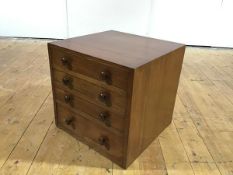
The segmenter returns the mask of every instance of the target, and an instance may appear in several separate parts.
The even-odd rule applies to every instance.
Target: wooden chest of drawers
[[[54,99],[55,116],[56,126],[67,132],[124,168],[128,167],[143,151],[171,122],[175,100],[182,64],[185,46],[180,44],[149,38],[113,31],[109,31],[100,33],[53,42],[48,44],[49,58],[50,62],[52,86]]]

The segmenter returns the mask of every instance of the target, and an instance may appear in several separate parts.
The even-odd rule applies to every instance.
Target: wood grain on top
[[[156,58],[158,58],[166,54],[183,46],[182,44],[150,38],[114,31],[107,31],[105,32],[97,33],[79,37],[72,38],[64,40],[52,42],[51,44],[88,55],[99,58],[103,60],[109,61],[117,64],[131,68],[136,68]]]

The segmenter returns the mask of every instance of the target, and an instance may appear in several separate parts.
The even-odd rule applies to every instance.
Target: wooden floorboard
[[[85,145],[79,142],[61,130],[55,127],[54,120],[53,107],[47,49],[47,40],[18,39],[2,38],[0,41],[0,175],[33,175],[37,174],[60,175],[64,174],[71,175],[165,175],[233,175],[233,54],[233,50],[229,49],[219,49],[187,47],[177,95],[172,124],[163,132],[127,170],[124,170]]]

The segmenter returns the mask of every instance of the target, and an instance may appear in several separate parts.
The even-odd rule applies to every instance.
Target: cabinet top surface
[[[149,62],[164,55],[177,49],[184,46],[184,45],[172,42],[155,39],[115,31],[108,31],[104,32],[98,33],[77,37],[63,40],[56,41],[49,44],[57,46],[67,49],[71,50],[91,56],[127,67],[132,68],[136,68]]]

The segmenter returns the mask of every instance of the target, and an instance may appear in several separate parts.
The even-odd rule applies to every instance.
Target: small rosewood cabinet
[[[176,95],[182,64],[185,46],[180,44],[113,31],[108,31],[99,33],[48,43],[49,58],[50,62],[52,86],[53,91],[56,125],[90,147],[119,165],[124,168],[128,167],[171,122]]]

